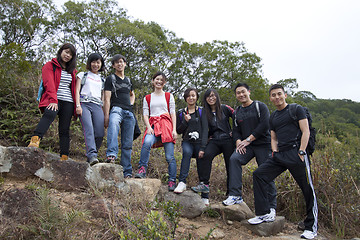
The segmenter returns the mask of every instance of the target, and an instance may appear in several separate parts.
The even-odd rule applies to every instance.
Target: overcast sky
[[[270,83],[274,83],[281,79],[296,78],[299,84],[299,90],[312,91],[318,98],[331,99],[349,99],[360,102],[360,69],[359,65],[360,53],[360,0],[303,0],[299,1],[289,0],[224,0],[220,1],[204,0],[184,0],[180,1],[164,0],[119,0],[119,6],[127,10],[127,14],[135,19],[139,19],[146,22],[153,21],[174,32],[177,36],[189,42],[196,43],[210,42],[214,40],[223,40],[244,42],[249,52],[256,53],[262,60],[264,77],[268,79]]]

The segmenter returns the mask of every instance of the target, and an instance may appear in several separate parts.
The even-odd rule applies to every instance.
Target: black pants
[[[259,167],[261,165],[271,158],[271,149],[270,144],[266,145],[259,145],[261,146],[250,145],[246,147],[246,153],[242,154],[238,153],[239,152],[234,151],[230,158],[230,169],[229,190],[229,195],[234,196],[242,196],[242,166],[247,164],[252,158],[256,157],[256,161]],[[277,193],[274,181],[271,181],[269,185],[268,192],[268,197],[270,204],[270,208],[276,209],[276,197]]]
[[[44,112],[34,132],[34,136],[39,136],[41,139],[45,135],[51,124],[55,119],[58,114],[59,118],[59,122],[58,127],[60,147],[60,155],[69,155],[70,140],[69,131],[71,121],[74,111],[74,103],[58,100],[58,110],[56,111],[50,110],[45,108]]]
[[[275,179],[279,175],[283,172],[288,169],[301,189],[305,199],[307,216],[304,222],[306,230],[317,232],[318,215],[318,211],[316,197],[312,181],[309,159],[306,154],[304,158],[303,162],[298,155],[298,148],[294,148],[283,152],[275,153],[273,159],[270,159],[261,165],[254,171],[253,176],[255,207],[255,213],[257,216],[266,214],[270,212],[268,193],[269,183]]]
[[[230,157],[234,150],[234,145],[232,139],[219,140],[215,140],[214,139],[210,140],[206,147],[205,152],[203,158],[200,158],[198,162],[198,167],[199,181],[204,183],[205,184],[209,184],[210,177],[212,165],[212,162],[215,157],[221,153],[223,153],[226,168],[227,176],[227,192],[228,194],[229,184],[229,161]]]

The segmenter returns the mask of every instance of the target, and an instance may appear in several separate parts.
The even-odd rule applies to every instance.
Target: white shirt
[[[80,102],[88,102],[88,100],[84,100],[84,96],[91,98],[94,98],[101,102],[101,96],[103,84],[102,81],[101,76],[97,74],[95,74],[89,71],[87,74],[85,84],[82,86],[80,94],[81,98],[80,97]],[[77,76],[81,81],[84,75],[84,72],[80,72]]]
[[[165,94],[159,96],[154,94],[155,93],[151,93],[150,108],[150,114],[148,104],[146,100],[146,97],[144,97],[143,102],[143,115],[147,115],[151,117],[159,116],[165,113],[168,113],[168,107],[167,102],[165,96]],[[170,94],[170,99],[169,103],[170,113],[171,114],[175,113],[175,102],[174,98],[172,94]]]

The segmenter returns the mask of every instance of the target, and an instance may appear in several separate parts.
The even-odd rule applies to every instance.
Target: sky
[[[317,98],[328,99],[350,99],[360,103],[360,0],[242,0],[224,0],[220,1],[206,0],[184,0],[180,1],[166,0],[118,0],[119,6],[127,10],[127,16],[147,22],[154,21],[163,27],[175,33],[177,37],[182,38],[187,42],[196,43],[212,42],[214,40],[226,40],[232,42],[244,42],[249,52],[256,53],[262,60],[263,77],[268,79],[270,83],[275,83],[280,79],[296,78],[299,85],[298,91],[303,90],[312,92]]]

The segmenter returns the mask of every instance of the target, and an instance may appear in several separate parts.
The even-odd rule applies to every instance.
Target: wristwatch
[[[250,137],[248,137],[247,136],[246,141],[250,143],[251,141]]]
[[[306,153],[306,152],[302,150],[300,150],[299,149],[298,154],[302,156],[307,154]]]

